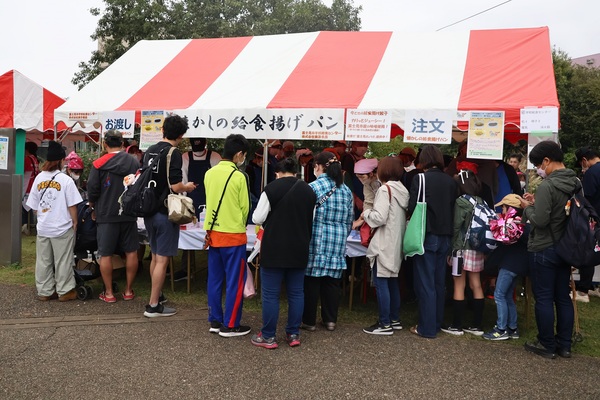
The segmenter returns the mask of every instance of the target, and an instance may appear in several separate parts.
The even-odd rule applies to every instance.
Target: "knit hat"
[[[66,155],[65,150],[64,150],[62,145],[59,143],[55,141],[51,141],[48,143],[47,158],[46,156],[47,161],[58,161],[64,159]]]
[[[67,162],[67,166],[69,169],[76,170],[82,170],[84,169],[84,165],[82,160],[80,156],[79,156],[73,151],[71,151],[67,157],[65,159]]]
[[[378,160],[374,158],[369,158],[371,159],[362,159],[356,162],[354,168],[354,173],[357,174],[367,174],[373,172],[378,166]]]

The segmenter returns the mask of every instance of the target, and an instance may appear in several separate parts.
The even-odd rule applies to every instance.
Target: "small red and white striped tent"
[[[0,128],[13,128],[22,129],[28,132],[50,132],[54,131],[54,110],[66,101],[40,85],[34,82],[16,70],[12,70],[0,75]],[[65,125],[61,123],[60,130],[66,129]]]
[[[536,28],[424,33],[414,34],[395,32],[320,32],[250,37],[182,40],[140,41],[84,88],[55,111],[55,118],[65,122],[75,115],[84,119],[85,115],[115,110],[134,110],[138,112],[145,110],[244,110],[321,108],[326,109],[391,109],[393,122],[403,128],[405,110],[418,109],[470,111],[475,110],[504,110],[506,132],[519,132],[521,107],[559,106],[555,85],[548,28]]]

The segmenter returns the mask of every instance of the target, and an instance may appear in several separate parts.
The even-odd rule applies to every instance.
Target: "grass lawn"
[[[591,298],[588,304],[577,303],[580,329],[583,340],[575,344],[573,349],[575,353],[596,357],[600,357],[600,298]],[[165,292],[168,298],[178,304],[206,306],[206,269],[201,267],[206,265],[206,252],[196,252],[196,263],[199,267],[192,282],[192,293],[187,295],[187,282],[175,282],[175,292],[171,292],[169,278],[165,282]],[[17,265],[0,266],[0,283],[35,285],[35,236],[22,236],[22,263]],[[369,287],[366,304],[360,300],[360,288],[357,287],[354,292],[353,307],[351,312],[348,308],[348,293],[343,296],[339,316],[339,322],[367,326],[375,322],[377,318],[377,308],[374,289]],[[532,295],[528,308],[524,297],[518,297],[517,301],[521,339],[507,341],[509,345],[521,346],[526,340],[534,338],[536,334]],[[149,261],[144,260],[144,272],[139,275],[134,285],[137,296],[149,297],[150,281],[147,271]],[[401,315],[405,329],[417,322],[417,302],[404,302],[402,306]],[[484,329],[491,329],[495,323],[496,311],[493,300],[486,300],[484,316]],[[249,311],[260,312],[260,296],[244,302],[244,308]],[[121,289],[125,284],[124,269],[115,270],[115,279]],[[95,295],[101,291],[102,283],[98,280],[88,283],[93,287]],[[456,340],[484,340],[470,335],[464,335]],[[180,255],[174,259],[175,271],[180,267]],[[469,321],[470,315],[468,310],[464,320]],[[286,306],[283,301],[281,309],[285,313]],[[447,310],[447,320],[450,317]]]

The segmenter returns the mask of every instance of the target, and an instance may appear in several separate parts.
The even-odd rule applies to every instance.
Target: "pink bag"
[[[243,296],[245,299],[249,299],[253,298],[256,294],[256,290],[254,284],[254,278],[250,267],[248,264],[246,265],[247,273],[246,279],[243,291]]]

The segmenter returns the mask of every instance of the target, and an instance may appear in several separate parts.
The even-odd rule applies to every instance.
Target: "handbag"
[[[427,204],[425,201],[425,178],[423,173],[418,174],[419,180],[419,188],[417,196],[417,203],[410,219],[407,225],[403,241],[403,250],[405,258],[424,254],[424,244],[426,229],[426,216]]]
[[[378,228],[372,228],[367,224],[369,223],[364,222],[361,226],[359,230],[360,237],[361,241],[361,245],[365,247],[368,247],[375,233]],[[385,185],[388,189],[388,190],[389,201],[391,205],[391,189],[386,183]]]
[[[194,209],[193,200],[189,197],[185,195],[172,192],[169,174],[172,153],[177,148],[171,147],[167,156],[167,181],[170,193],[165,200],[165,205],[168,210],[168,220],[179,225],[187,224],[191,222],[196,222],[195,210]]]
[[[247,271],[245,284],[243,290],[243,296],[245,299],[249,299],[253,298],[256,294],[255,281],[250,267],[248,263],[246,265],[246,269]]]

